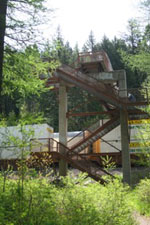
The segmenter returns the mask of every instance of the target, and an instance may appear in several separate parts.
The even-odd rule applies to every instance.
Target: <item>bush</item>
[[[132,214],[131,209],[128,205],[128,203],[126,199],[129,191],[128,187],[123,186],[120,181],[116,180],[112,183],[111,181],[108,185],[104,186],[97,183],[90,183],[86,185],[81,184],[75,185],[69,183],[60,191],[62,192],[57,193],[57,203],[58,207],[57,209],[59,212],[61,223],[63,225],[105,225],[131,225],[136,224],[132,218]]]
[[[50,225],[116,225],[133,225],[135,224],[132,218],[131,210],[126,199],[129,191],[128,187],[123,186],[120,181],[116,180],[104,186],[103,186],[98,183],[93,183],[89,180],[84,180],[82,177],[78,179],[66,177],[61,179],[60,184],[52,184],[48,178],[25,179],[23,189],[19,179],[7,179],[5,186],[5,191],[3,191],[3,178],[0,176],[0,225]]]
[[[20,181],[12,180],[7,180],[6,191],[4,192],[3,193],[1,189],[0,192],[0,224],[3,225],[28,225],[26,224],[35,225],[41,225],[45,224],[46,225],[49,220],[55,224],[56,224],[54,220],[55,216],[55,209],[53,208],[53,204],[52,199],[54,199],[55,188],[51,185],[47,183],[44,179],[40,180],[29,180],[24,182],[24,187],[23,194],[21,188]]]
[[[150,216],[150,179],[143,179],[138,185],[135,190],[136,199],[137,205],[137,209],[138,209],[140,213],[145,215]]]

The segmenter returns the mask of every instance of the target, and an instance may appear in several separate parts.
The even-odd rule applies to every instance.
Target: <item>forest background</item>
[[[59,26],[53,41],[42,41],[42,36],[39,35],[38,27],[43,24],[47,23],[55,12],[51,9],[47,9],[44,0],[0,0],[0,90],[0,117],[1,125],[6,124],[9,126],[18,124],[21,118],[29,124],[38,123],[47,123],[53,127],[55,132],[58,131],[58,91],[45,87],[46,79],[52,76],[53,72],[61,63],[73,66],[77,59],[79,51],[86,52],[94,52],[104,50],[108,54],[114,70],[126,69],[128,88],[134,88],[149,87],[150,83],[150,66],[149,62],[150,58],[150,0],[143,0],[139,6],[144,11],[144,17],[140,19],[132,18],[128,21],[128,32],[121,37],[115,37],[111,40],[105,36],[100,41],[96,41],[94,35],[93,31],[90,32],[86,42],[80,51],[77,45],[73,49],[70,45],[69,41],[64,41],[63,35]],[[81,112],[102,111],[100,103],[84,90],[75,87],[68,90],[68,111],[77,105],[81,105],[75,112]],[[98,116],[92,117],[89,116],[85,117],[77,117],[69,118],[69,131],[80,130],[87,126],[94,121],[102,117]],[[45,76],[45,80],[39,78]]]

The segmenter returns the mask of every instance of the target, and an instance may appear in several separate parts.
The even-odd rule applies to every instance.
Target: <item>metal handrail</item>
[[[119,96],[114,94],[116,93],[115,92],[113,87],[110,89],[112,90],[111,95],[109,92],[108,94],[108,88],[107,91],[105,85],[101,82],[99,81],[95,78],[91,76],[88,76],[80,71],[77,71],[76,69],[63,65],[63,67],[58,68],[58,72],[59,70],[61,71],[65,69],[66,67],[67,71],[64,71],[66,75],[73,77],[75,79],[80,79],[80,81],[85,83],[86,81],[86,85],[94,88],[98,90],[106,96],[117,101],[121,104],[121,102],[119,100]],[[112,95],[113,92],[114,95]],[[92,87],[91,85],[92,83]]]
[[[111,126],[114,122],[118,122],[118,120],[119,122],[118,117],[115,117],[105,123],[101,126],[100,126],[95,130],[90,133],[89,131],[88,136],[85,136],[85,138],[80,140],[72,146],[71,145],[71,150],[73,151],[78,147],[85,143],[85,142],[89,143],[87,141],[91,139],[97,135],[98,135],[96,139],[95,138],[95,142],[97,138],[98,139],[102,136],[100,135],[99,137],[98,133],[102,132],[104,129],[107,129],[106,131],[105,134],[111,130],[108,130],[107,128],[110,126],[111,128]],[[102,137],[104,134],[103,132]],[[92,143],[94,142],[93,140]]]
[[[77,165],[84,169],[84,170],[94,176],[98,176],[97,173],[97,168],[95,168],[93,163],[85,157],[73,151],[70,151],[70,149],[61,143],[56,141],[57,140],[51,139],[58,144],[56,145],[59,146],[59,150],[61,146],[62,147],[65,148],[66,152],[65,158],[66,156],[72,163]],[[108,175],[113,176],[113,175],[104,170],[102,171]],[[85,161],[83,162],[87,165],[85,167],[84,164],[79,162],[79,159]],[[76,157],[77,161],[73,161],[72,158],[72,157]],[[102,182],[106,182],[101,178],[99,176],[99,180],[104,181]]]
[[[73,151],[70,151],[70,149],[68,147],[52,138],[47,138],[47,142],[50,143],[52,142],[54,144],[55,142],[56,148],[56,152],[60,154],[61,158],[62,157],[74,165],[79,169],[86,172],[91,176],[96,178],[98,181],[98,179],[102,182],[104,183],[105,181],[96,173],[98,172],[97,168],[95,168],[93,163],[85,156],[83,156]],[[61,148],[65,149],[66,153],[64,154],[63,155],[60,151]],[[108,171],[103,170],[103,172],[112,176],[112,175],[107,172]],[[40,138],[40,140],[46,140],[46,138]],[[49,152],[53,152],[51,148],[50,147]],[[31,140],[35,140],[37,139],[33,139]],[[100,167],[99,170],[101,170]]]
[[[91,132],[91,128],[101,120],[99,120],[97,121],[93,124],[86,128],[76,135],[69,140],[68,140],[67,144],[71,144],[69,143],[74,140],[76,138],[82,136],[83,133],[83,138],[85,138],[85,136],[84,136],[86,131],[87,131]],[[103,121],[104,121],[102,118],[102,126],[104,124]],[[86,135],[86,137],[87,137],[87,136]]]

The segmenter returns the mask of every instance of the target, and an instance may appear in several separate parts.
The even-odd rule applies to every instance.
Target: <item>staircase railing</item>
[[[115,121],[115,119],[111,119],[110,121],[107,121],[104,123],[104,120],[100,121],[98,121],[87,128],[76,135],[67,142],[67,144],[69,151],[70,151],[72,147],[78,143],[83,142],[89,138],[87,137],[91,137],[91,135],[94,135],[98,129],[99,130],[104,125],[104,128],[108,127],[107,126],[107,124],[111,124],[111,121]],[[32,152],[39,152],[52,151],[57,152],[58,150],[58,145],[57,147],[56,143],[60,143],[55,140],[56,139],[44,138],[40,138],[36,139],[31,139],[31,144]],[[55,146],[52,142],[53,139],[55,144]]]
[[[32,152],[45,152],[46,148],[47,150],[47,152],[54,152],[59,154],[60,158],[62,158],[72,165],[74,167],[78,169],[83,172],[87,172],[89,176],[96,180],[96,181],[100,181],[102,183],[106,183],[106,182],[102,177],[102,175],[106,174],[111,176],[112,177],[114,176],[100,167],[96,167],[94,163],[92,163],[88,157],[84,156],[81,155],[74,152],[70,151],[70,149],[64,145],[62,143],[58,142],[52,138],[41,138],[39,139],[32,139],[32,144],[36,143],[36,149],[32,149]],[[62,155],[61,150],[65,150],[65,154],[63,154]],[[37,146],[40,145],[38,150]],[[43,149],[40,147],[43,146]],[[101,174],[100,172],[101,170]]]
[[[103,84],[105,83],[99,82],[93,77],[88,76],[85,74],[70,67],[64,65],[63,67],[58,68],[58,71],[62,72],[75,81],[76,84],[80,82],[81,83],[82,83],[85,88],[86,85],[86,89],[90,91],[93,89],[101,95],[102,100],[106,99],[106,103],[108,101],[109,103],[118,107],[118,106],[133,105],[133,106],[140,105],[140,103],[144,105],[145,103],[149,103],[149,99],[150,99],[149,95],[150,91],[149,88],[138,88],[122,90],[117,90],[115,89],[111,86],[110,85],[108,89],[108,83],[107,85]],[[130,100],[129,94],[131,94],[135,97],[135,101]],[[122,94],[126,91],[127,93],[127,97],[125,98],[121,98]]]
[[[68,139],[67,146],[70,148],[79,141],[81,140],[85,140],[88,136],[90,136],[91,133],[95,131],[106,122],[106,120],[105,122],[102,118],[102,120],[99,120],[97,121],[93,124],[86,128],[82,131],[80,132],[69,140]]]
[[[119,121],[119,118],[117,117],[115,117],[107,121],[101,125],[97,125],[97,123],[88,128],[86,129],[88,130],[83,131],[76,136],[75,136],[74,140],[73,138],[71,139],[72,143],[72,146],[71,144],[70,146],[68,142],[68,147],[72,150],[74,150],[78,147],[82,145],[87,141],[91,139],[92,140],[93,140],[92,142],[90,141],[92,143],[94,143],[94,138],[95,140],[95,141],[102,137],[103,136],[107,133],[112,129],[114,128],[113,126],[114,122],[116,127],[117,125],[117,121]],[[79,137],[80,134],[80,139]]]
[[[95,78],[88,76],[85,74],[79,71],[75,70],[75,69],[65,65],[63,65],[57,69],[57,72],[60,72],[60,74],[66,74],[68,78],[72,78],[70,79],[75,81],[74,82],[79,84],[80,83],[90,91],[93,90],[95,93],[95,91],[100,94],[102,94],[106,98],[114,103],[114,101],[117,105],[119,104],[120,106],[121,102],[119,97],[116,93],[116,90],[111,86],[109,86],[109,88],[103,83],[102,82],[98,82]]]

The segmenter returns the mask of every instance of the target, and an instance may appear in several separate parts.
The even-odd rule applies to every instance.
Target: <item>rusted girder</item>
[[[67,118],[71,117],[72,116],[87,116],[102,115],[108,115],[117,113],[118,111],[119,110],[115,109],[110,111],[96,112],[87,112],[73,113],[67,113]]]

